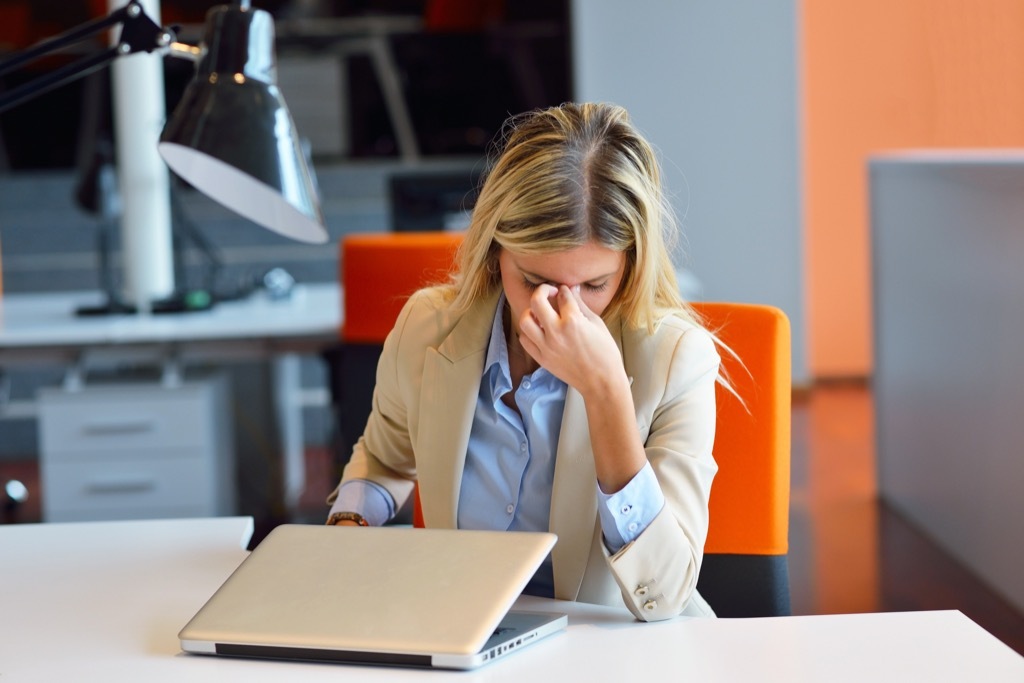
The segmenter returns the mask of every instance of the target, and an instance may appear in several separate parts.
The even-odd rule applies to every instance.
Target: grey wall
[[[702,298],[773,304],[787,312],[793,328],[793,381],[807,381],[800,186],[798,98],[797,9],[795,0],[772,2],[753,0],[665,2],[661,0],[574,0],[573,21],[575,100],[615,102],[629,109],[634,121],[660,150],[668,188],[686,235],[687,264],[701,284]]]
[[[978,575],[1019,610],[1024,610],[1024,497],[1019,489],[1024,478],[1024,355],[1020,341],[1024,335],[1024,229],[1024,154],[989,153],[949,152],[876,156],[870,161],[870,178],[875,326],[875,415],[879,492],[882,498]]]

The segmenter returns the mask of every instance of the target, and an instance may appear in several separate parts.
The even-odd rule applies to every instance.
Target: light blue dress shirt
[[[542,367],[522,379],[513,396],[519,411],[518,415],[501,400],[504,395],[513,390],[503,320],[505,298],[501,296],[495,313],[466,456],[457,515],[458,528],[534,531],[547,531],[558,441],[567,386]],[[664,506],[664,496],[649,463],[621,490],[611,495],[603,493],[595,481],[604,542],[613,554],[640,535]],[[384,488],[367,480],[353,480],[343,484],[331,511],[358,511],[373,525],[383,524],[395,515],[394,502]],[[552,565],[548,556],[524,592],[549,597],[554,595]]]

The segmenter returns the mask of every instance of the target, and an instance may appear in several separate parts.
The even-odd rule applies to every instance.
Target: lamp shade
[[[269,229],[299,241],[322,244],[328,239],[313,178],[306,162],[293,121],[277,85],[273,20],[267,11],[234,5],[221,5],[208,11],[201,54],[195,75],[161,134],[158,151],[171,169],[190,184],[233,211]]]

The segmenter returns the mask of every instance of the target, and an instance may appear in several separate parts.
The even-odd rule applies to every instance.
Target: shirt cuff
[[[609,551],[614,554],[641,535],[651,523],[664,506],[665,498],[649,461],[620,491],[612,494],[605,494],[597,484],[598,508],[605,543]]]
[[[353,479],[342,484],[339,488],[337,497],[330,510],[330,514],[337,512],[355,512],[363,516],[371,526],[380,526],[391,520],[395,514],[395,505],[389,492],[383,487],[369,480],[363,479]]]

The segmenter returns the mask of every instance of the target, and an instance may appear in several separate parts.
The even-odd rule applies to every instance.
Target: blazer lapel
[[[559,539],[552,553],[555,599],[576,600],[590,555],[593,538],[601,538],[597,510],[597,483],[585,403],[581,395],[571,387],[567,390],[555,467],[549,528]],[[614,321],[608,325],[622,356],[621,324]]]
[[[419,410],[419,434],[415,448],[417,455],[417,471],[424,522],[430,528],[456,528],[459,492],[491,325],[497,301],[496,295],[472,307],[456,324],[450,333],[437,347],[426,349],[423,369]]]
[[[588,557],[597,516],[596,479],[585,405],[581,395],[570,386],[567,391],[556,459],[549,524],[550,531],[559,537],[552,553],[555,599],[576,600]]]

